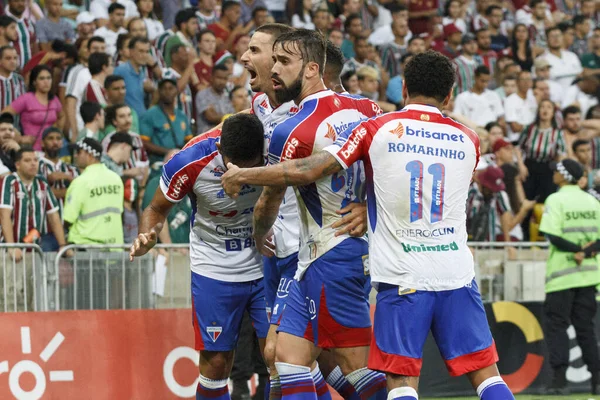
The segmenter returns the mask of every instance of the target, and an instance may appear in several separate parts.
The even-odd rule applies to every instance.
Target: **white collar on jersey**
[[[405,106],[402,110],[403,111],[411,110],[418,111],[433,113],[436,113],[442,115],[441,111],[436,107],[434,106],[423,104],[410,104]]]
[[[312,100],[323,98],[329,96],[330,96],[336,92],[334,92],[328,89],[325,89],[307,96],[300,102],[299,106],[303,105],[306,102]]]

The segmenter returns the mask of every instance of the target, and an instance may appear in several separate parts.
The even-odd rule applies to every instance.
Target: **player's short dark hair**
[[[113,74],[107,77],[106,78],[104,84],[104,88],[107,89],[112,85],[112,83],[119,81],[124,81],[124,79],[122,76]]]
[[[106,53],[94,53],[90,55],[88,61],[88,67],[91,75],[95,75],[102,72],[103,67],[108,67],[110,64],[110,56]]]
[[[110,106],[105,109],[105,126],[108,125],[112,125],[113,123],[116,119],[117,111],[122,108],[126,107],[130,107],[125,104],[121,103],[122,104],[117,104]]]
[[[221,11],[221,15],[222,15],[229,9],[236,6],[240,6],[241,8],[241,4],[239,2],[230,0],[227,0],[222,3]]]
[[[14,161],[17,162],[18,162],[23,158],[24,154],[29,153],[35,153],[35,150],[29,145],[23,145],[25,146],[21,146],[21,148],[15,152]]]
[[[286,33],[293,31],[295,29],[290,26],[284,24],[276,23],[268,23],[263,25],[255,30],[255,33],[259,32],[271,35],[274,41],[276,39],[280,36]]]
[[[578,139],[573,142],[572,147],[573,152],[576,152],[579,147],[583,145],[589,145],[590,143],[590,141],[582,139]]]
[[[478,77],[482,75],[490,75],[490,71],[488,67],[484,65],[481,65],[477,67],[474,72],[475,72],[475,77]]]
[[[122,4],[115,2],[111,4],[108,9],[108,14],[112,14],[113,12],[117,10],[121,10],[125,11],[126,8]]]
[[[146,44],[150,44],[150,42],[147,38],[143,37],[133,37],[130,41],[128,45],[128,49],[134,49],[136,44],[139,43]]]
[[[100,112],[101,112],[102,108],[99,103],[86,101],[81,104],[80,109],[80,114],[82,118],[84,123],[89,123],[93,121]]]
[[[486,16],[490,16],[494,11],[498,9],[498,10],[502,11],[502,8],[497,5],[491,5],[486,8],[485,13]]]
[[[582,15],[576,15],[572,20],[572,24],[575,26],[583,23],[588,19],[586,16]]]
[[[218,64],[218,65],[213,66],[212,70],[212,74],[210,75],[214,75],[216,71],[222,71],[229,72],[229,70],[226,65],[222,64]]]
[[[186,8],[186,9],[181,10],[176,14],[175,19],[175,24],[179,30],[180,28],[181,30],[181,25],[188,22],[191,19],[196,18],[196,12],[194,9],[190,8]]]
[[[339,77],[343,68],[344,64],[344,57],[341,49],[334,44],[330,40],[326,40],[326,46],[327,44],[326,53],[326,60],[325,69],[330,71],[331,75]]]
[[[562,111],[563,117],[564,118],[565,118],[569,115],[574,114],[581,114],[581,109],[578,107],[573,105],[567,107]]]
[[[259,7],[254,8],[251,15],[252,19],[254,19],[259,12],[268,12],[268,10],[266,7],[262,6],[257,6]]]
[[[430,50],[427,52],[415,55],[407,64],[405,68],[405,82],[408,93],[411,97],[422,96],[433,98],[441,102],[449,95],[455,82],[455,71],[452,64],[449,59],[440,53]]]
[[[223,124],[220,142],[220,150],[221,154],[231,159],[232,163],[252,161],[263,157],[264,143],[264,130],[263,125],[255,115],[251,114],[235,114],[226,119]]]
[[[344,29],[347,33],[349,29],[353,20],[358,19],[362,21],[360,15],[356,14],[352,14],[348,16],[344,22]]]
[[[87,45],[88,52],[91,48],[91,44],[95,42],[106,43],[105,39],[103,37],[99,36],[93,36],[88,40]]]
[[[200,30],[197,36],[199,42],[202,41],[204,35],[209,34],[215,36],[214,32],[208,29],[204,29]]]
[[[326,60],[326,41],[323,35],[317,31],[305,29],[297,29],[282,35],[276,39],[273,46],[280,44],[283,50],[289,54],[295,54],[295,47],[299,51],[304,64],[310,62],[314,62],[318,65],[320,74],[322,77],[324,71],[324,67]]]
[[[8,50],[12,50],[17,51],[13,46],[7,45],[8,46],[4,46],[0,47],[0,60],[3,56],[4,52]]]
[[[2,15],[1,17],[0,15],[0,27],[5,28],[11,24],[15,24],[18,22],[13,18],[11,17],[6,15]]]

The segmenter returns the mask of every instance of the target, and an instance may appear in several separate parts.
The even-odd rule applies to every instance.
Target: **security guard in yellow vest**
[[[566,159],[553,166],[554,170],[553,181],[560,189],[547,198],[540,228],[551,243],[549,258],[547,262],[544,310],[545,319],[544,324],[546,340],[550,357],[550,364],[554,372],[554,378],[547,394],[568,394],[566,373],[569,363],[569,339],[566,331],[570,324],[574,326],[585,364],[592,375],[592,394],[600,394],[600,360],[594,326],[594,320],[597,306],[595,297],[596,287],[600,282],[599,258],[596,254],[600,248],[600,204],[594,197],[580,189],[577,183],[584,174],[583,168],[577,161]]]

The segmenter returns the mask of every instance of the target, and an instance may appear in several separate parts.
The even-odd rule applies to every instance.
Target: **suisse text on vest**
[[[92,188],[90,191],[90,198],[97,197],[99,197],[105,194],[119,194],[120,190],[120,186],[118,185],[105,185],[107,186],[103,186]]]

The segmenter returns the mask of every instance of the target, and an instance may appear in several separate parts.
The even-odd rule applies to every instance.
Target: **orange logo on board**
[[[403,136],[404,132],[404,128],[401,122],[399,122],[397,127],[389,131],[391,133],[400,138]]]

